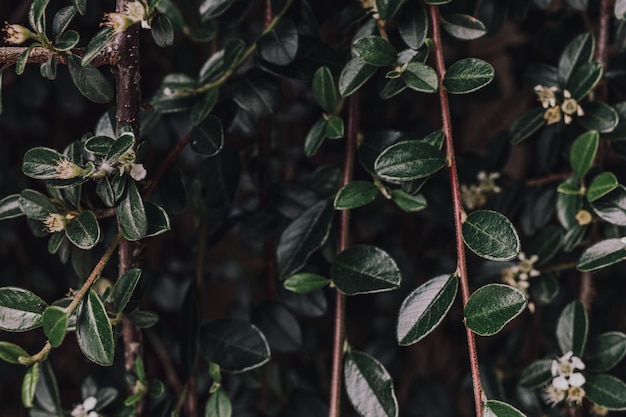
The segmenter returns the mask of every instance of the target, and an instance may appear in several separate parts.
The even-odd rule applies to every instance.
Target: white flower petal
[[[574,373],[570,375],[569,380],[569,385],[572,386],[576,387],[580,387],[585,384],[586,380],[584,376],[580,373]]]
[[[555,388],[563,390],[567,390],[569,386],[569,383],[566,377],[562,376],[557,376],[552,380],[552,384]]]
[[[90,411],[94,409],[97,403],[97,401],[96,397],[92,396],[90,396],[83,401],[83,408],[84,406],[85,410]]]
[[[570,360],[573,368],[583,370],[585,369],[585,365],[583,361],[578,357],[577,356],[573,356]]]
[[[552,376],[556,376],[560,374],[560,368],[559,363],[557,360],[553,360],[551,364],[551,372]]]
[[[146,169],[144,168],[143,164],[137,164],[133,163],[131,166],[130,175],[135,181],[140,181],[144,179],[146,177],[147,173]]]

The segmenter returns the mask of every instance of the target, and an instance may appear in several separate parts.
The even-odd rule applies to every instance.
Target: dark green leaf
[[[577,137],[575,141],[574,141],[570,150],[570,163],[573,170],[579,178],[583,178],[586,174],[593,163],[598,149],[599,141],[599,135],[597,131],[589,131]]]
[[[409,181],[429,176],[435,173],[445,165],[446,161],[444,156],[441,151],[437,148],[421,141],[413,140],[408,140],[397,143],[387,148],[379,155],[374,164],[376,174],[385,180],[392,181]]]
[[[601,102],[590,102],[584,104],[582,107],[584,111],[584,116],[578,118],[579,123],[585,128],[589,130],[596,130],[602,133],[608,133],[614,130],[617,126],[619,122],[619,118],[618,114],[613,107]]]
[[[520,291],[510,286],[501,284],[488,284],[475,291],[470,297],[465,307],[464,312],[466,326],[475,333],[482,336],[489,336],[497,333],[509,322],[524,310],[528,301],[525,295]]]
[[[38,44],[34,43],[30,45],[29,45],[26,50],[23,51],[19,56],[15,65],[15,72],[18,76],[23,74],[26,67],[31,50]]]
[[[309,157],[313,156],[318,150],[326,137],[327,120],[322,117],[312,126],[307,135],[304,146],[305,155]]]
[[[504,216],[498,212],[486,210],[479,210],[469,214],[467,218],[463,223],[462,228],[463,239],[468,247],[476,254],[486,259],[498,261],[506,261],[515,258],[520,251],[520,239],[515,229],[509,220]]]
[[[450,94],[466,94],[478,90],[492,82],[495,76],[495,69],[487,62],[477,58],[467,58],[458,61],[451,65],[446,72],[443,81],[443,85]]]
[[[357,57],[350,60],[341,71],[339,82],[339,92],[343,97],[347,97],[359,89],[367,80],[373,76],[376,71],[376,67],[365,62],[359,57]]]
[[[484,403],[484,408],[483,417],[526,417],[525,414],[520,411],[514,407],[504,402],[495,400],[489,400]]]
[[[12,194],[0,199],[0,220],[3,220],[18,217],[24,214],[21,209],[19,203],[20,194]]]
[[[72,2],[77,9],[81,15],[84,15],[86,11],[86,6],[87,0],[72,0]]]
[[[22,385],[21,395],[22,399],[22,403],[25,408],[32,408],[37,385],[39,378],[40,363],[36,362],[28,368],[23,380]]]
[[[609,193],[618,187],[618,183],[617,179],[613,173],[609,172],[604,172],[593,179],[587,190],[586,196],[589,202],[593,202]]]
[[[402,74],[402,79],[408,87],[416,91],[428,93],[435,93],[438,89],[438,78],[434,69],[426,65],[419,62],[409,62]]]
[[[531,280],[529,291],[532,299],[540,305],[547,305],[554,300],[560,291],[560,286],[558,280],[551,274],[543,274]]]
[[[594,403],[610,410],[626,410],[626,384],[614,376],[603,374],[598,375],[588,375],[584,387],[587,398]]]
[[[322,276],[311,273],[297,273],[299,274],[292,275],[285,279],[283,286],[287,289],[296,293],[305,294],[326,286],[332,281]]]
[[[535,361],[525,368],[522,372],[519,383],[522,386],[529,389],[535,389],[543,386],[553,378],[551,371],[552,360],[548,359],[544,359]]]
[[[114,141],[108,152],[106,156],[106,160],[112,163],[117,161],[133,147],[135,143],[135,135],[131,132],[125,132],[120,135],[118,139]]]
[[[157,45],[161,47],[164,47],[172,45],[174,40],[174,30],[171,22],[167,15],[160,13],[158,13],[154,18],[151,23],[151,33],[154,40]]]
[[[197,153],[204,156],[212,156],[218,153],[223,148],[223,129],[220,119],[212,115],[208,115],[200,125],[193,128],[191,132],[191,137],[190,144],[192,149]]]
[[[79,33],[73,30],[69,30],[62,35],[59,39],[55,45],[55,49],[62,51],[68,51],[75,47],[78,43],[80,39]]]
[[[447,15],[442,18],[441,23],[444,29],[451,35],[456,38],[466,40],[470,40],[479,38],[486,34],[487,30],[482,22],[473,16],[458,13],[458,14]]]
[[[291,312],[283,303],[272,301],[267,301],[262,303],[253,310],[251,315],[253,324],[256,325],[265,337],[272,352],[293,352],[298,350],[302,343],[302,332],[299,323]]]
[[[326,200],[322,200],[305,211],[291,223],[282,233],[277,248],[277,261],[280,278],[284,278],[297,272],[306,262],[311,253],[321,246],[326,240],[328,236],[333,213],[333,207],[330,201]]]
[[[393,18],[405,0],[376,0],[376,6],[381,19],[386,20]]]
[[[27,217],[37,220],[42,220],[48,217],[52,213],[57,213],[58,211],[57,207],[50,200],[50,199],[43,194],[37,191],[29,189],[26,189],[21,192],[18,202],[21,210]]]
[[[582,357],[585,349],[588,331],[588,320],[585,308],[580,301],[574,300],[565,307],[558,320],[556,332],[557,340],[562,353],[564,354],[571,351],[575,356]]]
[[[424,8],[420,3],[408,2],[405,6],[403,12],[398,19],[398,27],[401,38],[409,48],[416,50],[420,48],[425,42],[428,32],[428,20]]]
[[[602,65],[597,60],[592,62],[585,63],[576,68],[567,85],[567,89],[571,94],[571,96],[574,100],[579,101],[590,93],[602,77],[603,69]]]
[[[0,341],[0,360],[2,360],[12,364],[20,364],[19,359],[21,357],[29,357],[28,353],[24,349],[17,345],[9,342]]]
[[[96,103],[108,103],[114,98],[114,91],[112,86],[98,69],[90,65],[81,65],[80,59],[75,56],[68,56],[67,61],[71,77],[74,83],[83,96]]]
[[[368,417],[397,417],[398,413],[398,405],[393,386],[393,380],[382,364],[372,357],[364,353],[355,351],[350,351],[345,355],[344,364],[344,382],[349,400],[360,415]]]
[[[325,132],[325,136],[331,139],[338,139],[344,137],[344,126],[343,119],[339,116],[332,116],[326,121]]]
[[[576,10],[581,11],[585,11],[587,8],[588,4],[588,0],[566,0],[566,3],[571,7]]]
[[[35,147],[28,150],[24,155],[22,166],[23,173],[28,176],[35,179],[56,179],[59,175],[59,171],[57,168],[60,162],[64,159],[63,155],[53,149],[42,147]]]
[[[25,289],[14,287],[2,287],[0,290],[0,329],[13,332],[20,332],[34,329],[41,326],[41,313],[48,306],[42,299],[33,293]]]
[[[97,33],[90,41],[82,56],[81,61],[81,65],[85,66],[89,64],[111,43],[114,39],[116,35],[112,28],[108,27],[105,27]]]
[[[542,228],[532,239],[527,253],[538,255],[538,265],[542,265],[551,260],[561,247],[564,234],[562,228],[556,225],[550,225],[550,226]]]
[[[582,33],[572,40],[565,48],[559,60],[558,71],[558,79],[561,84],[568,85],[574,71],[582,65],[589,62],[593,56],[595,46],[593,37],[591,33]]]
[[[50,80],[56,79],[57,73],[57,62],[55,57],[51,56],[48,60],[40,65],[40,74],[44,77]]]
[[[347,295],[353,295],[389,291],[399,287],[401,279],[400,270],[391,256],[381,249],[374,246],[364,245],[357,245],[349,248],[338,254],[331,263],[330,272],[330,277],[338,290]]]
[[[598,242],[586,249],[580,257],[577,263],[577,268],[581,271],[595,271],[617,263],[626,259],[626,243],[620,239],[609,239]]]
[[[219,387],[215,392],[211,393],[207,401],[205,408],[204,417],[232,417],[232,405],[228,395],[222,387]]]
[[[358,39],[353,43],[352,47],[355,54],[360,57],[363,62],[378,67],[393,65],[396,61],[396,56],[397,54],[393,46],[386,40],[379,36],[373,35],[369,35]]]
[[[228,10],[235,2],[234,0],[204,0],[200,3],[199,10],[203,21],[209,20],[219,16]]]
[[[147,229],[145,237],[157,236],[170,230],[171,229],[169,216],[168,216],[166,211],[160,206],[154,203],[150,202],[145,202],[144,205],[147,221]]]
[[[235,102],[242,108],[258,116],[265,116],[277,112],[280,106],[280,88],[275,82],[263,76],[254,76],[246,78],[238,83],[236,87],[236,92],[234,98]]]
[[[546,121],[544,118],[545,109],[541,108],[536,108],[525,113],[513,122],[509,130],[509,134],[511,142],[514,145],[522,142],[545,125]]]
[[[411,345],[423,339],[439,325],[451,307],[456,296],[458,285],[458,278],[454,275],[441,275],[428,281],[409,294],[403,302],[399,310],[396,331],[397,340],[400,345]]]
[[[283,18],[276,25],[272,30],[262,36],[257,43],[257,49],[262,58],[270,63],[283,66],[291,63],[295,58],[298,51],[298,31],[296,26],[291,20]]]
[[[140,328],[149,328],[153,326],[159,322],[159,317],[157,313],[149,311],[142,311],[136,310],[126,315],[132,323],[136,326]]]
[[[198,172],[198,178],[202,181],[202,185],[208,190],[212,191],[205,196],[206,203],[211,207],[229,206],[233,203],[234,197],[238,187],[241,171],[241,163],[239,159],[239,154],[231,149],[226,147],[215,156],[204,160],[199,167]]]
[[[337,92],[332,74],[327,66],[321,66],[315,73],[313,77],[312,84],[313,95],[317,103],[328,113],[332,113],[336,107],[337,101]]]
[[[52,347],[56,347],[60,346],[65,336],[68,325],[68,316],[63,308],[56,306],[49,306],[44,311],[42,317],[42,322],[44,333],[48,338],[49,343]]]
[[[581,188],[580,179],[576,175],[572,175],[564,181],[558,185],[557,189],[558,193],[576,196],[581,194]],[[572,161],[572,156],[570,152],[570,161]],[[586,161],[577,161],[578,163]]]
[[[85,150],[95,155],[100,156],[106,156],[110,151],[116,140],[110,137],[106,136],[93,136],[84,143]]]
[[[76,7],[72,5],[59,9],[55,14],[53,20],[52,29],[51,29],[53,37],[58,38],[66,29],[71,21],[74,17],[77,11]]]
[[[199,343],[201,351],[208,361],[215,362],[223,369],[230,372],[242,372],[256,368],[270,360],[270,352],[265,337],[255,326],[245,321],[237,319],[222,319],[204,324],[201,328]]]
[[[130,300],[136,288],[141,276],[142,270],[138,268],[132,268],[124,273],[115,284],[112,295],[115,306],[118,312],[122,312]]]
[[[618,364],[626,355],[626,334],[614,331],[600,334],[593,339],[586,350],[584,360],[587,370],[594,372],[602,372],[610,370]]]
[[[138,191],[134,181],[128,180],[126,193],[118,205],[116,209],[118,219],[121,225],[123,234],[126,239],[133,241],[141,239],[146,235],[148,227],[148,223],[144,205],[141,196]]]
[[[414,212],[422,210],[427,207],[427,202],[424,196],[420,194],[413,195],[406,192],[402,189],[395,189],[391,191],[391,196],[393,201],[398,207],[404,211],[409,212]]]
[[[601,218],[609,223],[621,226],[626,226],[626,188],[619,184],[616,188],[602,196],[591,201],[590,204],[596,214]]]
[[[98,296],[93,290],[89,290],[85,298],[80,304],[77,311],[76,334],[77,341],[80,348],[84,355],[90,360],[102,366],[109,366],[113,364],[115,346],[112,328],[105,308],[102,302]]]
[[[206,118],[213,109],[218,100],[219,94],[219,88],[215,88],[210,90],[202,96],[199,99],[193,106],[190,115],[193,126],[195,127],[201,124]]]
[[[83,249],[91,249],[99,242],[101,232],[99,225],[95,215],[92,211],[83,211],[75,218],[68,223],[65,229],[66,236],[76,247]]]
[[[30,25],[36,32],[41,33],[46,33],[46,21],[45,14],[47,5],[48,7],[49,0],[34,0],[30,6],[28,17]]]
[[[366,181],[354,181],[347,184],[338,191],[334,201],[334,208],[340,210],[347,210],[365,205],[373,201],[378,193],[378,188],[373,183]]]
[[[170,73],[164,77],[160,88],[151,99],[150,103],[158,113],[170,113],[184,111],[192,107],[194,98],[185,91],[192,90],[198,86],[198,82],[193,78],[185,74],[175,73]]]

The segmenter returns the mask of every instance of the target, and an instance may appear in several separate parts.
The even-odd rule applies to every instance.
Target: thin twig
[[[453,203],[455,226],[455,235],[457,254],[457,268],[456,273],[460,281],[463,304],[465,306],[470,296],[464,243],[462,235],[462,225],[466,217],[461,200],[461,195],[453,144],[451,117],[447,94],[443,85],[443,81],[446,70],[443,55],[443,47],[439,27],[440,20],[438,6],[430,6],[429,8],[437,71],[439,82],[439,95],[443,129],[445,136],[446,152],[449,168],[449,173]],[[466,331],[475,405],[476,417],[483,417],[482,390],[476,345],[474,333],[466,326]]]

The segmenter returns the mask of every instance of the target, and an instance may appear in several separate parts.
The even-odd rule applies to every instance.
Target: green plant
[[[479,0],[364,0],[358,1],[117,0],[115,7],[103,0],[33,0],[21,8],[1,4],[0,15],[7,16],[0,56],[2,87],[0,129],[7,155],[0,179],[0,256],[0,357],[9,379],[0,382],[7,414],[39,416],[291,415],[389,417],[429,414],[494,416],[603,414],[626,409],[626,388],[621,362],[626,353],[620,275],[626,255],[626,190],[619,160],[626,155],[622,63],[626,1]]]

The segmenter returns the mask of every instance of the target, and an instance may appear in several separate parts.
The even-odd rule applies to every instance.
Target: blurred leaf
[[[49,343],[52,347],[56,347],[60,346],[65,336],[68,325],[68,318],[65,309],[55,306],[49,306],[43,311],[42,318],[42,322],[44,333],[48,338]]]
[[[550,225],[538,231],[532,239],[527,252],[525,253],[535,254],[539,257],[537,265],[543,265],[552,259],[560,249],[562,245],[563,235],[564,234],[562,228],[556,225]]]
[[[82,352],[88,359],[97,364],[103,366],[110,366],[113,364],[115,343],[112,328],[105,308],[102,302],[94,290],[90,289],[86,296],[79,305],[77,312],[76,333],[77,342]]]
[[[40,363],[36,362],[29,367],[23,379],[21,393],[22,403],[25,408],[32,408],[37,385],[39,379],[39,375]]]
[[[402,210],[406,212],[414,212],[422,210],[426,208],[428,204],[424,196],[420,194],[414,195],[408,193],[401,189],[395,189],[391,191],[392,201]]]
[[[593,163],[598,149],[599,141],[599,135],[597,131],[591,131],[582,134],[575,139],[570,150],[570,163],[573,170],[579,178],[584,178],[584,177]]]
[[[553,378],[551,371],[552,360],[548,359],[543,359],[541,360],[537,360],[532,363],[523,370],[519,382],[521,386],[530,389],[535,389],[543,386]]]
[[[616,18],[622,20],[625,18],[626,12],[626,0],[616,0],[615,4],[614,5],[614,14]]]
[[[457,13],[445,16],[441,19],[441,24],[445,31],[454,37],[459,39],[468,40],[476,39],[481,37],[487,33],[485,26],[481,21],[474,17],[466,14]]]
[[[558,280],[551,274],[543,274],[530,280],[530,286],[529,291],[532,299],[541,305],[547,305],[554,300],[560,291],[560,286]]]
[[[219,88],[213,88],[200,97],[193,106],[190,115],[193,126],[196,127],[202,123],[210,113],[213,109],[218,99],[219,95]]]
[[[373,183],[366,181],[354,181],[347,184],[338,191],[334,201],[334,208],[338,210],[347,210],[359,207],[367,204],[374,200],[378,193],[378,188]]]
[[[490,336],[497,333],[509,322],[523,311],[527,304],[527,300],[524,294],[520,291],[510,286],[501,284],[488,284],[475,291],[470,297],[464,309],[465,323],[467,327],[475,333],[482,336]]]
[[[504,402],[500,401],[493,400],[489,400],[484,403],[484,410],[483,417],[525,417],[525,414],[520,411],[514,407]]]
[[[592,59],[595,47],[594,39],[591,33],[582,33],[570,41],[559,58],[558,71],[558,80],[563,85],[570,85],[570,79],[575,70]]]
[[[211,191],[206,194],[206,203],[211,207],[230,206],[233,202],[238,187],[241,174],[241,164],[239,154],[235,151],[225,146],[217,155],[204,159],[199,166],[197,175],[202,182],[203,187]]]
[[[619,184],[616,188],[599,198],[594,199],[590,204],[596,214],[601,218],[609,223],[621,226],[626,226],[626,188]]]
[[[339,253],[331,263],[330,272],[330,277],[338,290],[347,295],[353,295],[389,291],[399,287],[401,279],[400,270],[391,256],[381,249],[374,246],[364,245],[355,245]]]
[[[557,325],[556,334],[558,343],[562,354],[572,351],[575,356],[582,357],[584,352],[587,339],[588,329],[588,320],[585,308],[580,301],[574,300],[565,307],[560,316]]]
[[[190,146],[195,152],[203,156],[214,156],[222,149],[224,142],[224,137],[222,125],[220,119],[212,115],[208,115],[199,126],[193,127],[191,131]]]
[[[620,239],[608,239],[596,243],[586,249],[582,254],[577,262],[577,269],[581,271],[590,271],[592,272],[620,262],[626,259],[626,243]]]
[[[141,276],[142,270],[138,268],[132,268],[124,273],[115,284],[112,296],[117,312],[122,312],[129,302],[137,286]]]
[[[396,329],[396,335],[399,344],[404,346],[416,343],[424,338],[438,326],[446,315],[455,299],[458,287],[458,278],[454,275],[442,275],[431,279],[409,294],[405,299],[400,307]]]
[[[21,216],[24,214],[21,209],[19,203],[20,194],[12,194],[0,199],[0,220],[4,220]]]
[[[29,22],[31,26],[36,32],[41,33],[46,33],[46,9],[49,3],[49,0],[33,0],[30,6],[28,16]]]
[[[114,90],[112,86],[99,70],[88,64],[81,65],[80,58],[71,55],[67,57],[68,65],[71,77],[74,83],[83,96],[96,103],[108,103],[114,98]]]
[[[235,93],[234,100],[240,107],[250,112],[259,117],[269,115],[277,112],[280,106],[280,89],[277,83],[264,76],[253,74],[238,82],[235,88]]]
[[[321,66],[315,73],[313,77],[312,84],[313,95],[317,103],[329,114],[333,112],[337,103],[337,93],[333,77],[330,69],[326,66]]]
[[[619,117],[615,109],[607,104],[600,102],[590,102],[584,104],[582,107],[584,111],[584,116],[578,118],[579,123],[585,128],[589,130],[596,130],[602,133],[607,133],[613,131],[617,126],[619,122]]]
[[[304,151],[306,156],[310,157],[316,154],[326,137],[326,128],[328,124],[327,120],[323,116],[311,127],[306,137],[304,147]]]
[[[289,65],[295,58],[299,47],[298,42],[299,39],[296,25],[290,19],[282,18],[272,30],[262,36],[257,42],[257,48],[259,53],[264,60],[276,65]]]
[[[19,360],[19,356],[28,357],[29,355],[24,349],[17,345],[9,342],[4,341],[0,341],[0,360],[2,360],[12,364],[20,364]]]
[[[33,293],[25,289],[14,287],[2,287],[0,290],[0,329],[12,332],[21,332],[37,328],[41,326],[42,314],[47,305],[42,299]]]
[[[614,331],[601,334],[592,339],[585,352],[584,360],[587,370],[594,372],[602,372],[607,371],[615,367],[626,355],[626,334]]]
[[[592,202],[604,196],[612,191],[618,187],[618,183],[617,179],[613,173],[609,172],[604,172],[594,178],[589,186],[587,190],[586,196],[588,201]]]
[[[597,61],[585,63],[575,69],[574,73],[571,75],[570,80],[567,85],[567,88],[570,92],[573,99],[579,101],[589,94],[600,80],[602,78],[603,68],[601,64]]]
[[[398,25],[399,33],[402,39],[409,48],[416,50],[420,48],[425,42],[428,32],[428,19],[424,8],[421,3],[407,2],[404,7],[403,12],[398,17]]]
[[[228,395],[222,387],[220,387],[214,392],[210,394],[206,404],[205,408],[204,417],[231,417],[232,413],[232,405]]]
[[[339,91],[342,97],[346,97],[352,94],[360,88],[367,80],[373,76],[376,71],[377,67],[366,63],[359,57],[355,57],[350,60],[341,71],[339,82]]]
[[[305,294],[318,289],[325,287],[331,282],[329,279],[319,275],[311,273],[299,273],[287,277],[283,282],[283,286],[287,289],[296,293]]]
[[[467,58],[458,61],[451,65],[446,72],[443,81],[443,85],[448,92],[452,94],[466,94],[476,91],[489,84],[495,78],[495,69],[487,62],[477,58]]]
[[[546,121],[544,118],[545,109],[541,108],[536,108],[525,113],[517,119],[513,123],[509,129],[509,133],[511,144],[515,145],[520,143],[529,137],[545,125]]]
[[[40,363],[40,374],[37,385],[35,390],[34,407],[31,411],[31,415],[35,417],[34,411],[39,409],[44,410],[51,416],[59,416],[63,415],[57,382],[54,373],[50,364],[50,361],[47,360]]]
[[[88,250],[96,246],[100,238],[101,231],[95,215],[92,211],[83,211],[75,218],[68,223],[65,229],[65,233],[67,237],[73,244],[79,248]]]
[[[136,310],[126,315],[133,324],[138,327],[143,329],[152,327],[159,322],[159,317],[157,313],[149,311],[142,311]]]
[[[351,351],[345,354],[344,365],[344,382],[349,400],[360,415],[370,417],[397,417],[398,413],[398,405],[393,385],[393,380],[382,364],[372,357],[364,353],[355,351]]]
[[[338,139],[344,137],[344,126],[343,119],[339,116],[332,116],[326,121],[325,130],[325,136],[331,139]]]
[[[78,11],[81,15],[84,15],[86,11],[86,8],[87,0],[72,0],[72,2]]]
[[[426,65],[419,62],[410,62],[402,73],[402,79],[408,87],[418,92],[433,93],[438,90],[438,78],[434,69]]]
[[[199,6],[199,10],[202,20],[204,21],[215,18],[219,16],[228,10],[235,2],[235,0],[203,0]]]
[[[146,235],[148,228],[148,222],[143,202],[138,190],[133,179],[127,182],[126,193],[116,208],[116,213],[121,226],[124,237],[131,241],[141,240]]]
[[[374,167],[377,175],[383,179],[389,181],[408,181],[426,177],[433,174],[445,166],[446,161],[444,155],[438,148],[423,142],[415,140],[410,140],[397,143],[384,150],[375,160]]]
[[[379,36],[371,35],[357,39],[352,46],[354,53],[361,58],[361,60],[367,64],[379,67],[392,65],[395,63],[397,54],[393,46],[386,40]]]
[[[386,20],[393,18],[405,0],[376,0],[376,6],[381,19]]]
[[[486,210],[473,211],[468,215],[462,226],[463,239],[466,245],[476,254],[486,259],[497,261],[505,261],[510,260],[516,257],[520,251],[520,239],[515,229],[509,220],[504,216],[498,212]]]
[[[626,410],[626,384],[622,381],[614,376],[603,374],[597,375],[588,375],[584,386],[586,397],[594,403],[610,410]]]
[[[106,156],[110,151],[112,147],[116,140],[110,137],[106,136],[91,136],[84,144],[85,150],[97,156]]]
[[[253,324],[256,325],[265,337],[272,352],[295,352],[302,344],[302,332],[299,323],[290,311],[281,302],[265,301],[253,310],[252,315]]]
[[[172,46],[174,39],[174,31],[172,23],[167,15],[159,13],[152,19],[151,26],[151,34],[156,44],[161,47]]]
[[[168,231],[171,229],[170,220],[165,210],[160,206],[151,202],[145,202],[144,206],[147,222],[147,229],[145,237],[150,237],[159,235]]]

